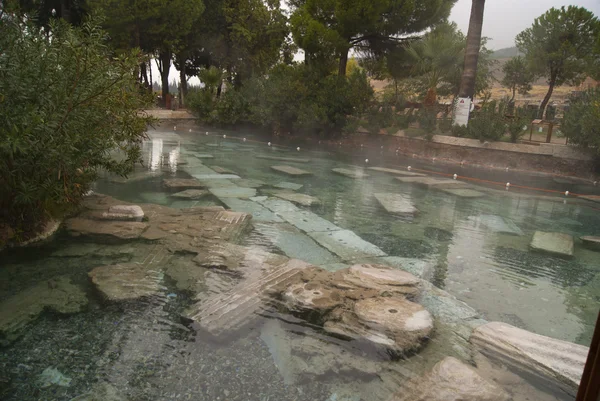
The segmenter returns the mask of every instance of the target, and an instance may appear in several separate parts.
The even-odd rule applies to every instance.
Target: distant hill
[[[519,55],[522,55],[517,48],[518,47],[508,47],[510,48],[505,48],[494,51],[492,55],[492,59],[500,59],[511,58],[515,57]]]

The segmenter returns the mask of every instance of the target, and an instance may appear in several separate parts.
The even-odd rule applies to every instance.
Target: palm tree
[[[475,93],[475,85],[477,73],[477,68],[480,48],[485,4],[485,0],[472,0],[472,6],[469,27],[467,37],[467,43],[464,61],[464,67],[459,92],[459,97],[472,99]]]
[[[427,93],[424,102],[424,106],[434,106],[437,100],[437,91],[443,84],[448,83],[453,75],[457,74],[463,54],[464,47],[463,35],[458,32],[455,24],[451,25],[447,24],[438,26],[436,29],[427,34],[421,39],[412,43],[406,47],[406,51],[412,65],[412,73],[421,77],[427,89]]]

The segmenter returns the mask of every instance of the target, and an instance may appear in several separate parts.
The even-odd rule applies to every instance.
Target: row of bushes
[[[189,108],[205,122],[220,125],[230,125],[245,123],[266,127],[277,133],[301,133],[305,132],[329,135],[352,131],[356,123],[355,116],[364,114],[373,102],[374,95],[365,73],[358,69],[354,70],[348,77],[333,75],[323,76],[306,65],[279,65],[272,70],[266,78],[254,78],[247,81],[239,88],[227,85],[225,91],[217,98],[216,91],[210,85],[189,93],[186,101]]]

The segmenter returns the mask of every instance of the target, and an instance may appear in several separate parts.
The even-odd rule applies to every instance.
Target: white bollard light
[[[508,182],[506,184],[506,190],[508,190],[509,189],[511,184]]]
[[[453,177],[454,180],[457,180],[458,176],[457,174],[454,174]]]
[[[207,136],[210,134],[207,132],[204,134]]]
[[[569,195],[569,191],[566,191],[565,194],[566,197],[570,196]]]
[[[412,169],[411,165],[410,167],[409,165],[407,169],[410,171]]]
[[[174,126],[174,131],[178,130],[177,129],[177,126]]]
[[[226,139],[226,135],[223,135],[223,138]]]
[[[368,163],[369,161],[369,159],[365,159],[365,163]]]
[[[243,142],[246,142],[247,139],[245,138],[243,138]]]
[[[297,151],[300,151],[300,147],[297,147]]]
[[[509,171],[509,167],[506,167],[505,171],[508,172]]]
[[[268,142],[268,146],[270,147],[271,146],[271,142]]]
[[[192,131],[191,127],[189,130],[190,134]]]

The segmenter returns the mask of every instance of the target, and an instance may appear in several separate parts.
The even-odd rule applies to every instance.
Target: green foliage
[[[531,122],[531,120],[528,116],[526,110],[520,108],[515,111],[514,116],[508,119],[507,126],[507,130],[510,136],[510,141],[513,143],[517,143],[518,141],[526,132],[523,128],[528,126]]]
[[[148,107],[150,99],[143,99],[132,73],[138,62],[137,55],[132,53],[114,59],[105,45],[105,34],[91,23],[84,23],[82,28],[73,28],[65,22],[51,23],[52,35],[47,35],[34,26],[20,23],[10,15],[5,14],[0,22],[0,157],[0,220],[27,236],[50,218],[56,217],[78,205],[101,169],[124,176],[140,158],[139,146],[150,119],[139,114],[139,110]]]
[[[600,20],[585,8],[573,6],[568,7],[552,8],[535,20],[532,26],[516,36],[516,44],[520,51],[524,53],[531,72],[537,76],[542,76],[547,78],[549,86],[548,92],[541,106],[540,114],[543,114],[552,94],[554,87],[566,84],[577,85],[584,79],[594,63],[595,47],[600,35]]]
[[[438,124],[440,132],[444,133],[448,133],[452,131],[452,126],[453,124],[451,115],[445,115],[439,122]]]
[[[598,157],[600,157],[600,89],[597,88],[588,90],[579,95],[572,97],[570,106],[564,117],[561,128],[562,131],[569,140],[570,143],[593,150]]]
[[[204,89],[188,97],[188,104],[193,111],[208,122],[224,124],[228,123],[232,124],[245,122],[269,128],[276,132],[300,132],[323,133],[327,135],[335,135],[345,130],[350,123],[354,123],[350,117],[360,115],[372,101],[373,91],[363,71],[357,68],[347,77],[332,75],[321,77],[320,72],[303,65],[290,66],[281,64],[272,69],[266,78],[256,77],[249,80],[240,88],[229,87],[220,99],[208,98]]]
[[[523,57],[517,56],[508,61],[503,67],[504,77],[501,82],[502,85],[510,89],[512,93],[512,97],[511,101],[514,100],[516,92],[522,95],[527,94],[532,88],[532,84],[535,78],[534,74],[530,72],[526,61]]]
[[[437,113],[435,108],[425,108],[420,110],[418,116],[418,120],[420,128],[424,130],[427,133],[434,133],[437,128]]]
[[[296,44],[304,50],[309,63],[331,62],[332,55],[340,60],[340,75],[345,73],[344,62],[350,49],[357,46],[363,51],[376,55],[380,55],[398,46],[398,38],[409,35],[419,33],[447,18],[455,0],[430,0],[399,2],[392,0],[360,0],[356,1],[336,0],[304,0],[292,2],[291,30]]]

